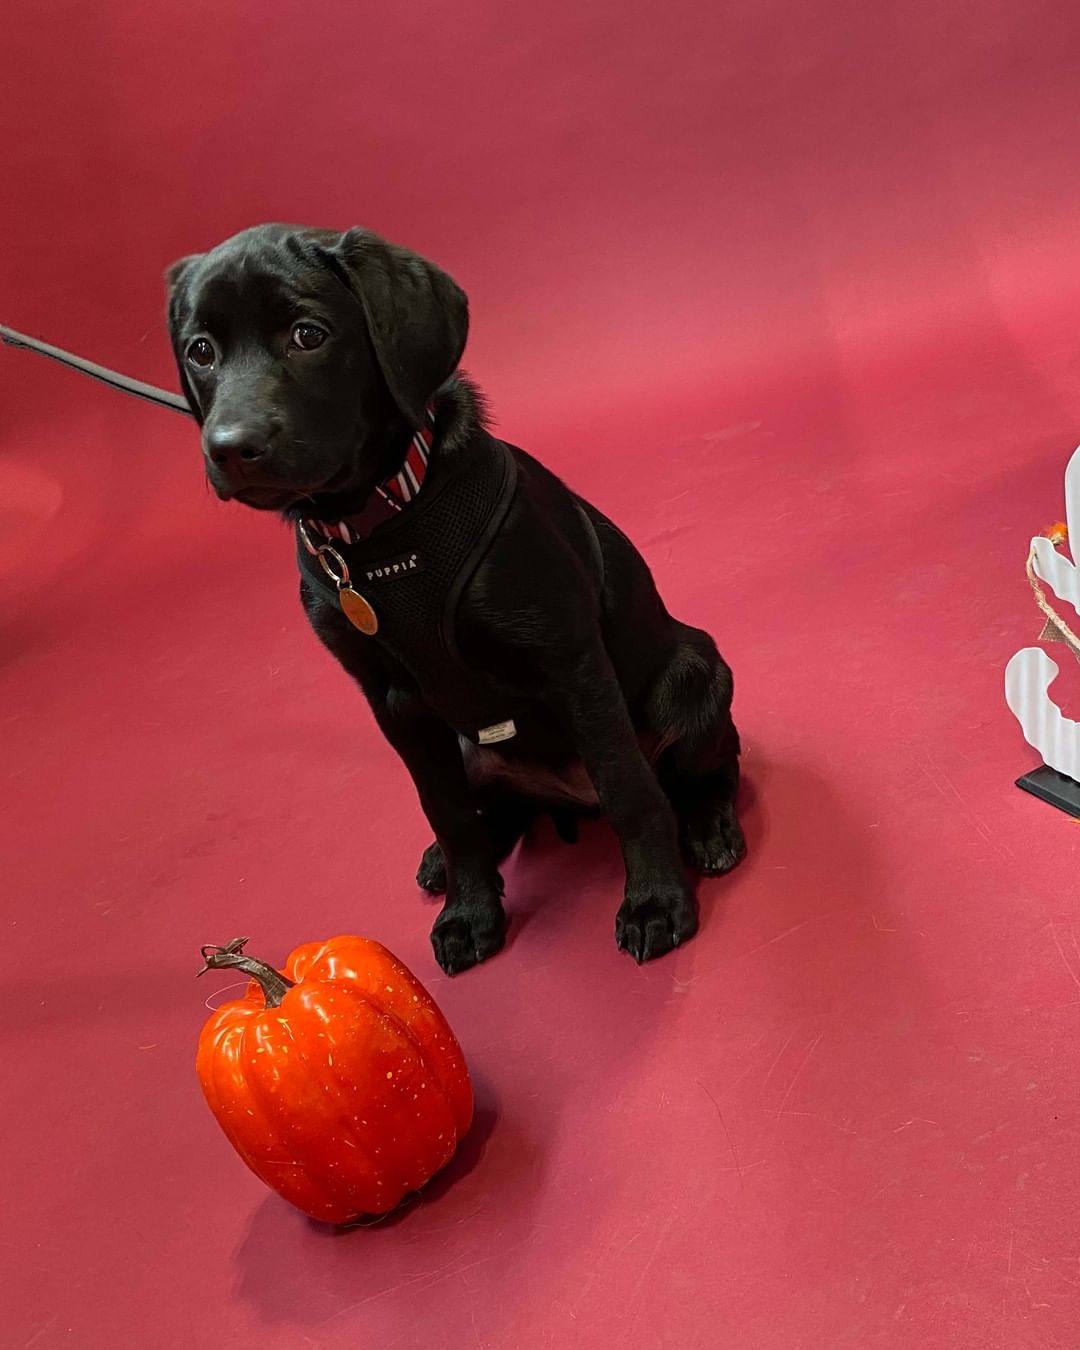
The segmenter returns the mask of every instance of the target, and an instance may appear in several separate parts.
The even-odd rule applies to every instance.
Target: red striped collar
[[[435,409],[433,404],[428,406],[424,425],[413,434],[402,468],[394,477],[379,485],[360,511],[332,523],[309,519],[304,522],[306,527],[327,537],[351,544],[367,537],[376,526],[395,517],[418,496],[427,474],[434,437]]]

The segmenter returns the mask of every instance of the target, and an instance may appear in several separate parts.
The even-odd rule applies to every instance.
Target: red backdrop
[[[288,541],[274,524],[218,505],[203,491],[193,428],[22,354],[0,353],[0,701],[9,1091],[5,1114],[5,1344],[44,1347],[236,1344],[398,1347],[910,1347],[1073,1347],[1080,1341],[1074,1052],[1079,971],[1075,829],[1009,786],[1032,761],[1001,701],[1003,663],[1039,629],[1021,571],[1027,536],[1061,513],[1060,476],[1080,423],[1076,166],[1080,13],[1064,0],[943,0],[933,6],[734,0],[722,4],[321,4],[49,2],[9,10],[0,60],[4,215],[0,319],[148,379],[173,383],[160,317],[165,264],[263,218],[373,227],[438,259],[471,293],[474,323],[466,364],[491,393],[500,424],[613,514],[640,542],[675,612],[712,628],[736,669],[747,757],[751,859],[735,878],[704,887],[705,929],[679,956],[639,973],[612,948],[619,868],[603,830],[574,854],[540,841],[507,870],[516,937],[500,960],[454,984],[431,980],[481,1079],[481,1126],[453,1184],[400,1224],[331,1241],[258,1192],[206,1118],[189,1062],[205,993],[190,982],[197,943],[252,932],[252,951],[279,958],[297,940],[357,929],[385,940],[430,980],[426,909],[409,881],[425,833],[408,784],[350,690],[302,629]]]

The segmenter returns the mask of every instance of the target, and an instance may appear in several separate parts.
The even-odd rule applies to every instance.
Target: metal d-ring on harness
[[[328,542],[317,545],[313,543],[303,521],[298,519],[297,526],[302,544],[308,554],[315,558],[328,578],[336,586],[340,608],[353,625],[367,636],[373,636],[378,630],[378,618],[373,608],[366,598],[352,588],[349,568],[342,554]]]

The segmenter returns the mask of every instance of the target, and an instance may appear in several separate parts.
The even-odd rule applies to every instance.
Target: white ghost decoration
[[[1020,723],[1027,742],[1037,750],[1047,766],[1080,782],[1080,723],[1067,718],[1050,697],[1049,689],[1060,668],[1041,648],[1030,647],[1017,652],[1008,663],[1005,673],[1005,695],[1007,704]],[[1057,550],[1049,538],[1039,536],[1031,541],[1034,570],[1060,600],[1067,601],[1080,616],[1080,570]],[[1079,447],[1070,458],[1065,474],[1065,506],[1070,545],[1074,548],[1080,546],[1080,451]]]

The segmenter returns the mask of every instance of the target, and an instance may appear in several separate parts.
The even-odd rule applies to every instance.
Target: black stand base
[[[1080,783],[1048,766],[1044,765],[1026,774],[1016,781],[1016,786],[1076,818],[1080,818]]]

